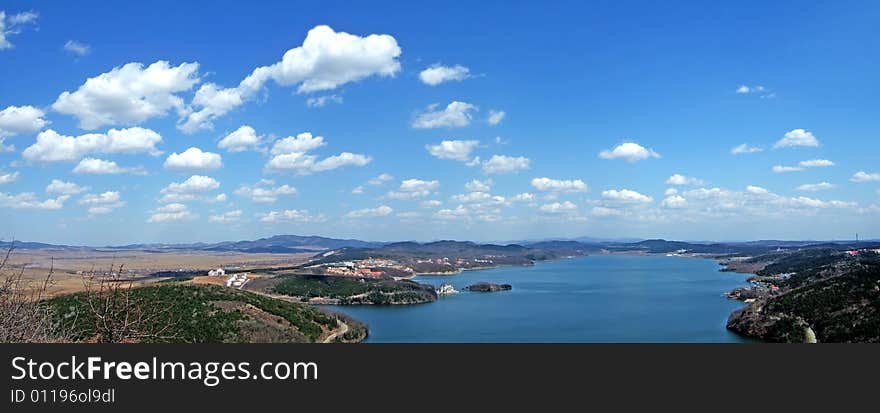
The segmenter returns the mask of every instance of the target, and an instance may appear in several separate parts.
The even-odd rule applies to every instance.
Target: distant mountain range
[[[880,244],[879,240],[849,241],[794,241],[766,240],[735,242],[697,242],[669,241],[661,239],[646,240],[581,237],[570,239],[552,239],[503,243],[505,245],[481,244],[465,241],[440,241],[421,243],[409,241],[389,243],[364,241],[353,239],[340,239],[317,236],[277,235],[271,237],[254,240],[229,241],[214,243],[184,243],[172,244],[152,243],[97,247],[46,244],[48,243],[14,241],[15,248],[26,250],[136,250],[159,251],[231,251],[249,253],[311,253],[348,248],[364,250],[382,248],[386,251],[421,250],[429,249],[433,251],[455,249],[486,249],[509,252],[513,249],[522,248],[547,250],[594,251],[607,250],[611,251],[636,250],[652,253],[665,253],[684,249],[690,252],[723,254],[730,253],[761,253],[774,248],[829,247],[840,249],[872,246]],[[7,248],[13,243],[0,240],[0,248]]]

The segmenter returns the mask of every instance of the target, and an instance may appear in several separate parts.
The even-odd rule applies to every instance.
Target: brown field
[[[11,256],[4,273],[23,271],[23,278],[35,284],[43,281],[51,269],[53,269],[48,295],[52,296],[80,291],[84,289],[83,276],[93,273],[102,274],[123,267],[122,275],[138,284],[144,284],[160,281],[164,278],[146,276],[159,271],[180,271],[207,270],[212,268],[239,269],[267,268],[297,265],[306,261],[312,254],[282,254],[190,251],[159,252],[149,251],[111,251],[89,250],[63,251],[28,250],[15,250]]]

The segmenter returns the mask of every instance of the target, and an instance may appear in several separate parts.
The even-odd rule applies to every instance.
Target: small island
[[[473,292],[490,292],[507,291],[512,289],[512,286],[509,284],[497,284],[485,282],[481,282],[468,286],[463,289]]]

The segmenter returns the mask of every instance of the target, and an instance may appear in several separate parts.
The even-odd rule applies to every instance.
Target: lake
[[[601,255],[538,263],[532,267],[508,267],[464,272],[454,276],[418,276],[415,281],[436,285],[450,282],[457,290],[480,281],[512,284],[512,291],[488,293],[467,292],[441,297],[434,303],[403,306],[333,306],[332,310],[346,313],[368,324],[370,329],[369,342],[743,342],[748,340],[725,330],[728,315],[743,304],[723,297],[724,292],[746,284],[747,275],[717,271],[721,267],[713,260],[678,257]]]

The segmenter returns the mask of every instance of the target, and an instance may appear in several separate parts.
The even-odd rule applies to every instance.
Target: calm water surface
[[[457,290],[479,281],[512,284],[513,291],[490,293],[467,292],[440,298],[434,303],[404,306],[338,306],[330,309],[344,312],[368,324],[370,328],[369,342],[738,342],[747,340],[725,330],[725,322],[730,313],[742,304],[722,297],[724,292],[745,284],[746,275],[718,272],[719,265],[712,260],[659,256],[590,256],[558,261],[539,263],[533,267],[509,267],[465,272],[452,276],[418,276],[415,281],[436,285],[451,283]]]

